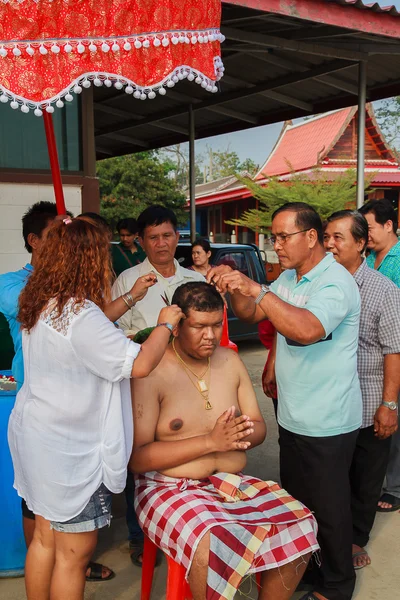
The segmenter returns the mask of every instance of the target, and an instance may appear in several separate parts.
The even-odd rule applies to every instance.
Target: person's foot
[[[93,562],[89,562],[86,572],[86,581],[97,582],[106,581],[111,579],[115,577],[115,573],[111,569],[106,566],[99,563]]]
[[[355,570],[361,569],[371,564],[371,560],[366,550],[363,548],[353,543],[352,547],[352,551],[353,565]]]
[[[144,544],[144,540],[135,540],[129,542],[129,551],[131,560],[134,565],[140,567],[142,566],[143,558]]]
[[[400,499],[392,495],[393,494],[384,493],[378,502],[378,512],[393,512],[400,509]]]

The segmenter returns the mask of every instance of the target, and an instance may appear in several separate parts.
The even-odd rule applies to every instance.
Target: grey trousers
[[[399,428],[397,431],[392,437],[390,455],[386,476],[386,484],[383,489],[383,493],[388,493],[400,499],[400,417],[399,419]]]

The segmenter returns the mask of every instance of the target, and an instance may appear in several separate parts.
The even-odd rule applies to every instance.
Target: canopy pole
[[[195,193],[195,118],[192,103],[189,106],[189,185],[190,207],[190,233],[191,241],[194,242],[196,238],[196,216]]]
[[[366,120],[365,116],[366,108],[367,69],[367,64],[364,60],[359,63],[358,84],[358,120],[357,143],[357,208],[360,208],[364,203],[365,171],[365,132]]]
[[[66,214],[66,209],[62,184],[60,167],[59,164],[52,115],[45,110],[44,109],[43,114],[44,125],[48,150],[50,165],[52,176],[55,196],[57,212],[60,216]]]

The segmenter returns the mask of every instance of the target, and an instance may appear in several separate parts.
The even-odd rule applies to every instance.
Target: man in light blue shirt
[[[280,440],[280,465],[282,486],[314,511],[319,527],[318,540],[321,547],[321,566],[311,573],[312,590],[300,600],[350,600],[354,591],[355,579],[352,558],[352,524],[349,471],[362,416],[362,402],[357,370],[357,354],[360,308],[360,298],[358,288],[351,274],[324,251],[322,222],[315,210],[305,203],[290,203],[279,208],[272,217],[272,241],[284,272],[270,288],[257,284],[240,273],[223,266],[212,269],[206,278],[221,291],[231,293],[232,305],[237,317],[255,323],[268,317],[278,332],[275,365],[278,394],[278,417]]]
[[[7,319],[14,345],[15,354],[12,365],[12,373],[17,383],[17,390],[23,385],[24,371],[22,351],[22,338],[20,325],[17,319],[19,308],[19,296],[34,268],[38,252],[43,240],[43,234],[52,221],[56,218],[57,212],[55,203],[43,201],[35,204],[24,214],[22,221],[22,233],[26,250],[32,255],[31,262],[26,264],[23,268],[15,272],[11,272],[0,275],[0,310]]]

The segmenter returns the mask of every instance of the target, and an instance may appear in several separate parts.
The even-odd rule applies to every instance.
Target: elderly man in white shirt
[[[124,271],[115,281],[112,291],[113,298],[116,298],[129,291],[138,278],[150,272],[154,272],[157,277],[157,283],[149,289],[145,298],[133,305],[118,322],[120,326],[128,336],[133,335],[142,329],[156,325],[158,315],[161,309],[169,304],[176,289],[181,285],[190,281],[204,281],[204,277],[199,273],[181,267],[174,257],[179,237],[177,230],[177,220],[174,212],[160,205],[153,205],[144,210],[139,217],[137,222],[140,242],[148,257],[142,263]]]

